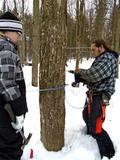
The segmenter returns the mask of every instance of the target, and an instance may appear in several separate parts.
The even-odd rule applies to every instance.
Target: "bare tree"
[[[111,24],[112,30],[112,45],[113,49],[114,49],[119,52],[120,50],[120,18],[119,20],[120,14],[120,3],[118,3],[118,5],[116,0],[114,0],[114,3],[111,18],[112,16],[112,26]]]
[[[7,11],[6,10],[6,0],[3,0],[3,5],[2,9],[3,7],[3,12]]]
[[[13,1],[14,5],[13,13],[16,15],[18,15],[17,10],[17,5],[16,0]]]
[[[115,50],[119,52],[120,50],[120,17],[119,19],[120,15],[120,3],[117,7],[117,12],[116,16],[117,20],[116,28],[115,32],[116,30],[115,42],[114,46]]]
[[[112,45],[114,49],[115,47],[115,40],[116,34],[117,20],[116,18],[117,14],[117,3],[116,2],[118,1],[114,0],[114,5],[113,6],[111,18],[112,18],[111,23],[112,37]]]
[[[99,1],[95,1],[96,7],[96,14],[95,23],[94,27],[95,27],[94,33],[94,37],[99,38],[106,38],[104,37],[105,33],[104,31],[105,21],[105,17],[107,13],[107,0],[97,0]]]
[[[26,24],[25,19],[24,6],[25,6],[24,1],[25,0],[22,0],[21,4],[22,3],[21,7],[22,5],[21,10],[21,17],[23,25],[23,29],[22,40],[19,41],[19,45],[20,53],[21,64],[24,64],[26,50],[25,49],[26,44],[25,31],[25,22]],[[17,5],[16,7],[16,2],[14,5],[15,7],[14,12],[17,12],[19,11],[16,11]],[[15,0],[14,1],[15,3]]]
[[[85,27],[85,4],[84,0],[77,0],[76,5],[76,47],[84,46],[83,45],[85,41],[84,42],[85,33],[85,29],[84,31]],[[76,69],[79,68],[80,54],[80,50],[76,50]]]
[[[39,27],[39,0],[33,0],[33,28],[32,43],[32,85],[34,86],[38,86],[38,70],[39,54],[39,48],[40,44],[39,33],[40,32]]]

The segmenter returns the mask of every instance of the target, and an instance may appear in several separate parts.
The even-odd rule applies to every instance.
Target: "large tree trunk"
[[[65,24],[63,23],[64,19],[66,6],[67,2],[66,0],[59,1],[57,4],[57,0],[42,0],[42,17],[41,21],[42,25],[41,27],[42,31],[41,36],[42,37],[41,44],[40,68],[40,88],[42,88],[46,89],[52,87],[56,87],[64,84],[65,80],[65,57],[62,48],[64,44],[65,40]],[[64,145],[64,133],[65,119],[64,92],[64,88],[60,89],[56,88],[56,90],[52,91],[40,92],[40,97],[41,129],[41,140],[43,143],[46,149],[52,151],[57,151],[61,149]]]

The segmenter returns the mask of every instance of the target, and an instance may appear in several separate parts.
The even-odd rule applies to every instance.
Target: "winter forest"
[[[40,125],[40,140],[47,151],[60,151],[64,147],[65,141],[64,130],[65,132],[65,118],[66,114],[65,103],[66,74],[65,69],[68,65],[70,61],[74,60],[75,64],[74,67],[76,67],[86,59],[90,59],[90,46],[91,42],[95,39],[101,38],[105,39],[111,48],[115,50],[119,53],[120,47],[120,0],[0,0],[0,14],[6,11],[10,10],[22,20],[24,31],[21,38],[19,42],[19,50],[22,66],[26,66],[30,65],[32,78],[31,81],[31,86],[39,88],[39,105],[40,117],[39,121]],[[40,160],[50,160],[45,158],[43,159],[37,159]],[[72,158],[72,160],[78,160],[73,158]],[[94,160],[92,159],[86,159],[89,160]]]

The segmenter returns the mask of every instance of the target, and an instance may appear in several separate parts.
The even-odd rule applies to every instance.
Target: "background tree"
[[[110,14],[111,22],[111,38],[112,44],[110,45],[115,46],[115,41],[116,33],[116,29],[117,25],[116,27],[117,23],[117,18],[116,20],[117,12],[117,1],[115,0],[113,2],[113,7],[111,7],[112,9],[111,16]]]
[[[20,8],[22,8],[21,13],[21,17],[23,25],[23,29],[22,38],[20,42],[19,43],[20,49],[20,53],[19,51],[20,55],[21,63],[24,64],[26,52],[26,36],[25,31],[26,33],[25,28],[25,5],[24,0],[22,0],[21,3],[22,3],[22,7]]]
[[[13,1],[14,5],[13,13],[16,15],[18,15],[17,11],[17,7],[16,0]],[[24,0],[22,0],[22,1],[23,1]],[[24,9],[24,8],[23,7],[23,9]]]
[[[114,28],[114,32],[112,33],[116,33],[114,38],[115,38],[113,42],[115,41],[114,45],[114,49],[119,52],[120,50],[120,17],[119,19],[120,15],[120,0],[119,3],[116,7],[116,20],[117,18],[116,24],[116,28]]]
[[[105,29],[104,31],[105,25],[105,19],[107,12],[107,0],[95,0],[96,10],[95,20],[94,29],[95,29],[94,32],[94,37],[97,38],[105,38],[105,35],[104,37],[105,33]]]
[[[84,0],[77,0],[76,3],[76,47],[83,47],[85,43],[85,4]],[[81,51],[82,48],[78,49],[76,49],[76,57],[75,55],[76,59],[76,69],[79,68],[79,63],[80,59]]]
[[[39,36],[40,38],[39,34],[40,30],[39,29],[39,19],[40,21],[39,16],[40,16],[39,9],[39,0],[33,0],[33,29],[32,34],[33,32],[32,37],[32,85],[34,86],[38,86],[38,67],[40,47],[40,41]]]
[[[3,4],[2,9],[3,7],[3,12],[7,11],[6,10],[6,5],[7,7],[6,2],[6,0],[3,0]]]

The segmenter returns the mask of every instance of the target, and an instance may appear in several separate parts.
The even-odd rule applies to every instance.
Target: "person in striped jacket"
[[[21,148],[23,141],[23,140],[19,131],[24,129],[23,128],[23,127],[25,115],[28,110],[26,100],[26,89],[25,82],[19,56],[18,55],[17,42],[19,37],[22,32],[22,25],[20,21],[15,15],[10,12],[6,12],[0,16],[0,160],[19,160],[22,155],[23,151]],[[12,122],[10,117],[4,107],[9,104],[10,105],[12,109],[16,119],[16,123]]]

